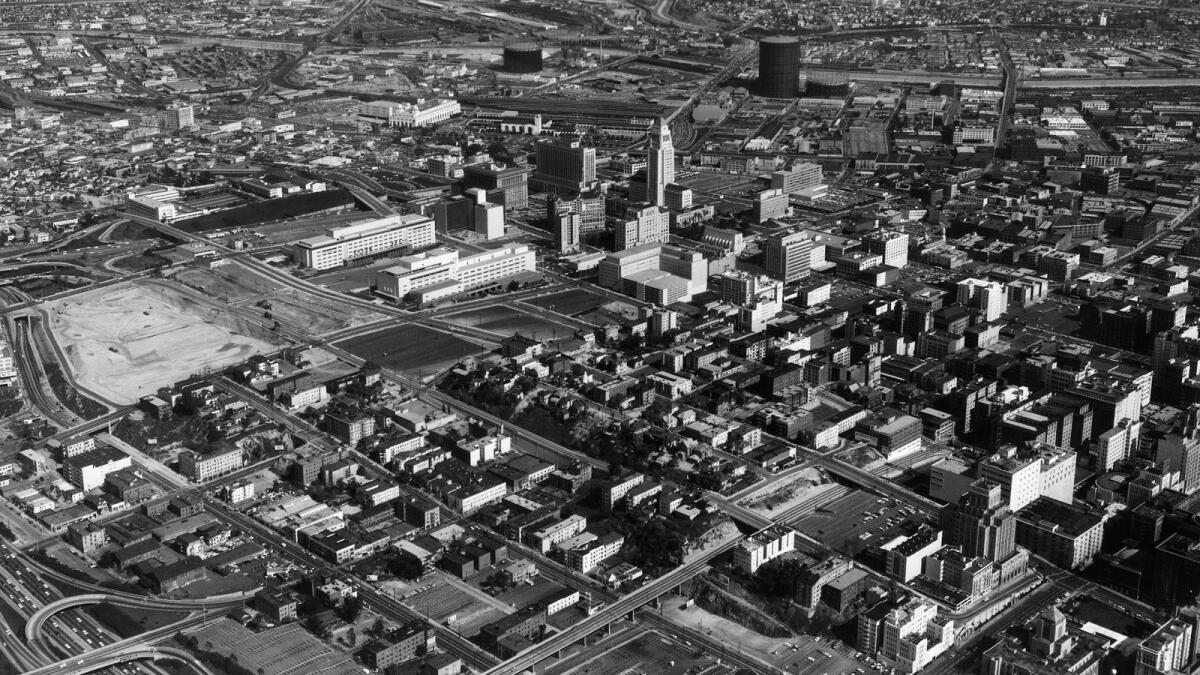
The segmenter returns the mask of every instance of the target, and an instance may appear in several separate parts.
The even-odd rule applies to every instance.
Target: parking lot
[[[837,500],[798,520],[794,526],[800,531],[807,533],[824,542],[836,550],[852,556],[863,550],[883,543],[899,534],[905,522],[918,522],[922,519],[912,508],[889,498],[877,496],[859,489]]]

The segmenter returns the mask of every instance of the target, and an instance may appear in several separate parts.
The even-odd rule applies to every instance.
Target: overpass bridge
[[[217,675],[198,659],[187,651],[175,648],[148,645],[144,646],[128,646],[116,651],[108,652],[96,650],[80,657],[73,657],[29,671],[24,675],[47,675],[62,674],[79,675],[101,671],[110,667],[139,660],[149,660],[153,661],[168,660],[180,661],[191,667],[194,671],[207,675]]]
[[[118,595],[107,593],[93,593],[66,597],[48,604],[38,610],[30,617],[25,626],[25,637],[28,642],[35,642],[42,638],[42,629],[47,621],[57,613],[68,609],[93,605],[105,602],[118,606],[142,609],[150,609],[184,611],[192,611],[214,609],[226,609],[243,604],[254,591],[247,592],[194,600],[174,600],[135,596]]]

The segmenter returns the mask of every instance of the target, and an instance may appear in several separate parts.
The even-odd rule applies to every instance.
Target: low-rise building
[[[205,453],[198,452],[194,450],[185,450],[179,453],[178,457],[180,473],[198,483],[202,483],[237,470],[243,467],[245,462],[243,451],[238,447],[231,445],[221,445]]]
[[[594,570],[600,562],[619,553],[624,544],[624,536],[615,532],[611,532],[597,538],[590,542],[567,550],[567,565],[576,571],[586,574]]]
[[[431,652],[436,644],[436,639],[423,622],[413,622],[368,642],[361,651],[364,663],[370,667],[380,671],[406,663]]]

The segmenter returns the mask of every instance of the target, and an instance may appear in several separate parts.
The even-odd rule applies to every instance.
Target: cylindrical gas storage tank
[[[503,66],[505,71],[516,73],[537,73],[543,69],[542,49],[539,44],[528,42],[520,43],[513,43],[505,46],[503,52]]]
[[[800,66],[800,42],[796,37],[775,36],[760,39],[759,47],[758,94],[770,98],[792,98],[797,95]]]
[[[843,73],[823,73],[805,73],[803,91],[806,96],[821,97],[843,97],[849,94],[850,88],[848,76]]]

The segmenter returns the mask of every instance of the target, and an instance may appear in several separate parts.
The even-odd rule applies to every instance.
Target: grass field
[[[109,238],[112,242],[138,241],[156,239],[169,239],[156,231],[142,224],[131,221],[125,221],[112,228]]]
[[[383,329],[366,335],[341,341],[335,345],[362,358],[371,360],[384,367],[419,376],[430,375],[460,360],[466,356],[479,353],[485,349],[465,340],[420,326],[412,324]]]
[[[459,325],[479,328],[508,336],[520,332],[522,335],[536,339],[550,339],[556,337],[567,337],[571,335],[572,329],[506,305],[499,305],[445,316],[447,320]]]
[[[112,264],[116,268],[131,272],[140,272],[159,268],[170,264],[169,260],[152,252],[148,251],[138,255],[127,256],[116,259]]]
[[[572,316],[594,310],[606,301],[605,297],[584,289],[572,289],[558,293],[542,296],[524,301],[528,304],[552,310],[558,313]]]

